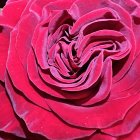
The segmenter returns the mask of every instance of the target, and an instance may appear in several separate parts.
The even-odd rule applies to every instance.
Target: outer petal
[[[117,140],[117,138],[107,135],[100,133],[98,133],[96,134],[91,137],[90,136],[90,140]]]
[[[25,96],[31,101],[38,105],[43,107],[49,110],[49,107],[48,106],[44,100],[44,98],[40,96],[38,92],[34,89],[32,85],[30,85],[27,75],[26,69],[25,69],[20,60],[16,50],[15,47],[16,46],[11,46],[9,50],[9,53],[7,63],[7,69],[14,85],[18,90],[22,91]],[[10,35],[14,38],[15,38],[15,34],[14,32]],[[14,43],[14,40],[12,40],[11,44]]]
[[[71,105],[65,103],[55,102],[57,101],[47,100],[47,101],[51,109],[60,117],[66,122],[72,125],[87,128],[105,128],[110,126],[116,122],[117,122],[123,119],[130,108],[134,106],[140,99],[140,95],[138,93],[137,95],[129,97],[116,100],[107,102],[101,105],[91,107],[85,108],[87,107],[83,107]],[[113,108],[115,108],[115,111],[113,111]],[[67,110],[67,114],[66,112]]]
[[[9,29],[6,27],[0,26],[0,80],[3,81],[4,81],[4,77],[5,73],[6,65],[7,58],[9,45],[10,33],[10,29]]]
[[[51,112],[48,111],[38,107],[31,103],[30,103],[26,100],[21,95],[17,94],[15,90],[13,88],[9,80],[8,75],[6,78],[6,88],[7,90],[13,105],[15,111],[18,116],[22,118],[25,122],[30,132],[37,133],[42,135],[49,139],[54,140],[54,139],[56,140],[60,139],[61,140],[69,140],[83,137],[91,135],[96,130],[92,129],[82,129],[74,127],[71,126],[65,123]]]
[[[125,120],[123,120],[111,127],[103,130],[101,131],[104,132],[110,135],[117,136],[117,137],[123,135],[131,133],[136,127],[140,122],[140,116],[139,118],[140,114],[140,109],[139,111],[140,106],[140,102],[139,102],[131,109],[130,110],[126,115],[127,116],[123,119]],[[133,120],[133,124],[132,122]]]
[[[14,47],[17,54],[20,59],[21,62],[25,69],[26,69],[27,61],[27,56],[31,47],[32,47],[31,45],[31,41],[34,30],[38,22],[37,18],[36,17],[33,13],[30,13],[28,14],[23,17],[22,18],[18,23],[18,24],[12,32],[13,36],[11,35],[10,49]],[[30,31],[30,35],[29,33]]]
[[[1,14],[0,12],[1,22],[0,20],[1,24],[6,25],[13,28],[17,23],[18,22],[23,11],[27,3],[27,0],[19,0],[21,1],[17,1],[8,3],[7,4],[3,9]]]
[[[1,131],[0,134],[0,140],[25,140],[25,138],[23,138],[16,136],[12,134]]]
[[[123,136],[118,139],[119,140],[139,140],[140,136],[140,125],[138,125],[134,131],[128,135]]]
[[[1,131],[13,134],[20,137],[24,137],[22,138],[26,137],[22,128],[15,115],[13,111],[13,109],[6,93],[4,88],[0,82],[0,113],[1,111],[0,116],[0,131]]]
[[[138,92],[139,92],[140,80],[140,64],[139,66],[140,60],[140,53],[135,59],[127,74],[123,77],[123,79],[116,83],[112,85],[110,100],[111,100],[124,97],[129,96]]]

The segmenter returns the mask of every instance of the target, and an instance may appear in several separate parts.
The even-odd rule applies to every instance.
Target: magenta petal
[[[108,6],[116,11],[119,15],[119,16],[124,23],[129,27],[131,28],[132,26],[132,20],[130,14],[123,8],[118,4],[118,1],[117,4],[112,2],[113,1],[109,1],[106,3],[110,4]]]
[[[104,128],[108,127],[116,122],[123,119],[130,108],[134,106],[139,100],[140,99],[140,95],[136,95],[127,98],[123,98],[118,100],[109,101],[101,105],[96,106],[92,107],[83,107],[66,104],[50,100],[47,100],[48,103],[51,109],[60,117],[66,122],[72,125],[84,127],[89,128]],[[113,113],[112,108],[115,108],[115,110]],[[67,110],[67,114],[66,112]],[[109,114],[111,115],[108,115]]]
[[[135,36],[137,46],[136,47],[136,55],[139,54],[140,50],[139,48],[140,40],[139,32],[138,32],[140,29],[140,7],[136,7],[138,8],[135,8],[135,10],[132,14],[133,20],[133,29]]]
[[[44,136],[49,139],[59,139],[63,140],[70,139],[74,139],[83,137],[88,136],[94,133],[96,131],[93,129],[82,129],[71,126],[65,123],[51,112],[48,111],[38,107],[35,105],[31,103],[30,103],[21,96],[16,93],[11,85],[9,80],[7,76],[6,81],[6,87],[11,100],[15,111],[18,116],[22,118],[25,122],[29,130],[30,131],[34,133],[40,134]]]
[[[14,27],[17,23],[18,22],[23,11],[27,3],[27,0],[18,0],[20,1],[16,1],[7,3],[7,5],[3,8],[2,12],[1,21],[0,19],[1,24],[11,26],[9,27]],[[7,17],[9,18],[6,18]]]
[[[90,136],[90,140],[119,140],[117,138],[107,135],[101,133],[97,134],[99,133],[96,134],[91,137]]]
[[[31,2],[30,11],[31,11],[36,14],[40,17],[42,16],[42,10],[46,4],[47,6],[48,4],[54,2],[52,1],[57,1],[55,0],[46,0],[48,1],[44,0],[39,1],[41,0],[35,0]]]
[[[126,97],[136,93],[139,91],[140,81],[139,83],[140,77],[140,64],[139,66],[140,59],[140,55],[138,55],[135,59],[127,74],[118,82],[112,85],[110,100],[118,98]]]
[[[50,0],[53,2],[50,2],[47,6],[47,10],[62,10],[69,9],[73,2],[77,1],[75,0],[67,0],[69,1],[59,0],[54,1]]]
[[[121,121],[115,125],[109,128],[103,129],[102,132],[104,132],[108,134],[114,136],[118,136],[116,137],[127,134],[132,133],[132,132],[140,122],[140,116],[139,118],[140,114],[140,108],[139,110],[140,106],[140,102],[138,102],[134,107],[130,109],[126,115],[126,117]],[[133,124],[132,122],[133,119]]]
[[[46,0],[7,0],[6,6],[0,12],[0,140],[1,138],[1,132],[9,134],[15,137],[25,138],[23,124],[28,127],[27,133],[40,136],[39,140],[43,137],[52,140],[70,140],[79,138],[85,140],[85,138],[93,140],[133,140],[140,139],[140,56],[140,49],[139,45],[140,33],[140,1],[138,0]],[[20,120],[23,122],[22,127]]]
[[[31,81],[36,87],[42,91],[43,91],[43,95],[44,93],[44,92],[48,95],[50,95],[58,98],[69,99],[77,99],[77,98],[79,99],[84,97],[88,94],[86,92],[84,93],[76,94],[76,93],[74,94],[68,93],[64,91],[60,90],[57,90],[59,89],[52,87],[54,86],[50,86],[50,84],[47,84],[50,82],[48,78],[47,81],[48,79],[48,83],[46,83],[43,81],[42,80],[38,72],[38,68],[37,63],[35,59],[35,56],[33,50],[31,49],[30,51],[27,60],[28,58],[27,65],[27,70],[29,78]]]
[[[42,81],[40,76],[39,76],[37,64],[36,64],[34,52],[33,52],[31,48],[29,55],[28,56],[28,60],[27,65],[28,63],[27,67],[29,78],[36,87],[43,91],[47,94],[51,95],[55,97],[62,98],[63,98],[65,97],[61,95],[61,91],[60,93],[56,90],[50,87],[50,85],[48,85]]]
[[[26,137],[22,128],[15,115],[13,111],[13,109],[6,93],[4,88],[0,83],[0,131],[7,132],[15,135],[21,137],[25,138]]]
[[[104,62],[103,72],[104,71],[102,78],[103,80],[100,86],[99,90],[96,94],[95,96],[94,96],[86,102],[83,104],[82,104],[83,106],[88,105],[92,105],[98,102],[103,100],[108,97],[108,96],[110,92],[112,81],[112,65],[110,60],[109,59],[105,61],[107,62]],[[93,93],[94,95],[94,92]]]
[[[128,135],[125,135],[119,138],[119,140],[139,140],[140,136],[140,125],[138,125],[134,131]]]
[[[117,18],[116,15],[117,15],[114,11],[110,11],[113,9],[105,8],[100,8],[102,9],[95,10],[88,13],[78,19],[73,26],[71,30],[71,34],[73,34],[77,33],[80,29],[81,28],[85,26],[85,25],[93,22],[94,21],[95,22],[99,20],[101,18],[102,19],[103,17],[104,21],[106,19],[104,19],[106,14],[113,14],[111,15]]]
[[[136,7],[139,7],[138,2],[137,4],[136,0],[124,0],[126,1],[120,0],[111,0],[114,2],[117,4],[118,4],[122,7],[128,12],[129,12],[130,15],[135,11]],[[140,0],[138,0],[138,1],[139,1]]]
[[[66,87],[62,87],[63,90],[70,91],[77,91],[84,90],[89,88],[96,83],[99,78],[102,70],[103,60],[103,54],[101,53],[94,62],[94,58],[89,65],[90,66],[91,64],[91,67],[89,67],[88,66],[87,71],[89,71],[89,75],[87,76],[85,73],[84,75],[82,79],[83,80],[81,80],[76,83],[68,84],[71,85],[65,88]],[[87,77],[89,78],[86,78]]]
[[[45,108],[49,110],[49,108],[45,101],[43,97],[41,97],[37,91],[33,88],[29,81],[26,69],[23,66],[20,60],[18,55],[17,54],[14,46],[11,46],[9,50],[9,53],[7,62],[7,66],[8,72],[10,76],[15,87],[23,93],[28,99],[36,104]],[[13,38],[15,35],[14,31],[11,35],[12,35]],[[12,40],[11,43],[13,43],[12,41],[14,40]]]
[[[19,56],[20,60],[25,68],[26,68],[27,62],[27,56],[31,47],[32,47],[31,45],[31,41],[34,30],[38,21],[35,15],[33,14],[29,14],[25,16],[23,16],[25,17],[21,19],[17,27],[15,28],[13,32],[14,32],[15,36],[14,37],[13,35],[11,40],[12,40],[10,44],[10,47],[15,47],[17,55]],[[21,46],[22,43],[22,48]],[[30,35],[29,33],[30,31]]]
[[[4,77],[6,68],[6,64],[8,52],[9,44],[10,30],[6,27],[0,26],[0,80],[3,81],[4,81]]]
[[[69,11],[74,19],[76,20],[87,13],[97,9],[97,8],[101,7],[101,3],[102,5],[101,1],[99,2],[98,0],[94,0],[94,4],[93,5],[93,0],[76,0],[72,5]]]
[[[48,68],[47,59],[46,61],[47,55],[46,56],[47,52],[47,48],[46,50],[47,41],[46,37],[48,33],[48,28],[46,31],[46,28],[42,28],[41,25],[38,25],[35,30],[34,35],[33,33],[32,44],[34,49],[35,55],[36,53],[36,58],[38,62],[38,63],[42,69],[46,69]]]

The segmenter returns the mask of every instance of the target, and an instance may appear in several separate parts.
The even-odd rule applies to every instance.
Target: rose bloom
[[[140,0],[8,0],[0,13],[0,139],[3,140],[95,140],[140,140],[140,54]]]

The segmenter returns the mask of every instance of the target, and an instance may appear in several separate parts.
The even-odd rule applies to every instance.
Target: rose
[[[21,137],[26,137],[29,139],[35,139],[35,134],[40,134],[37,139],[43,139],[41,135],[49,139],[74,139],[78,138],[99,139],[134,139],[139,138],[139,63],[139,3],[135,1],[108,1],[110,0],[101,1],[89,0],[85,2],[81,0],[77,1],[38,1],[40,0],[28,1],[24,0],[18,1],[7,1],[7,3],[3,10],[0,18],[1,30],[0,38],[1,38],[0,50],[1,56],[0,62],[1,66],[0,72],[1,86],[1,109],[2,115],[0,116],[1,124],[2,137],[6,138],[6,132],[13,134],[7,137],[15,139],[14,135]],[[21,118],[24,122],[24,126],[21,122]]]
[[[5,139],[6,137],[12,139],[20,138],[35,139],[61,139],[86,139],[102,140],[107,139],[128,140],[132,140],[140,137],[139,116],[140,97],[139,92],[139,88],[140,84],[139,79],[140,75],[139,66],[139,31],[140,19],[139,15],[140,11],[139,2],[134,0],[102,0],[98,1],[94,0],[71,0],[67,1],[59,0],[8,0],[1,13],[0,20],[0,76],[1,108],[0,112],[3,114],[0,117],[1,122],[0,129],[1,131],[0,136]]]

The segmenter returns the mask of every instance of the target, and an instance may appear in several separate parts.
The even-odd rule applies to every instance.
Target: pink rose
[[[140,138],[140,83],[140,4],[139,0],[8,0],[0,14],[0,107],[0,139],[13,140],[17,139],[42,140],[48,139],[51,140],[112,140],[135,140]]]

